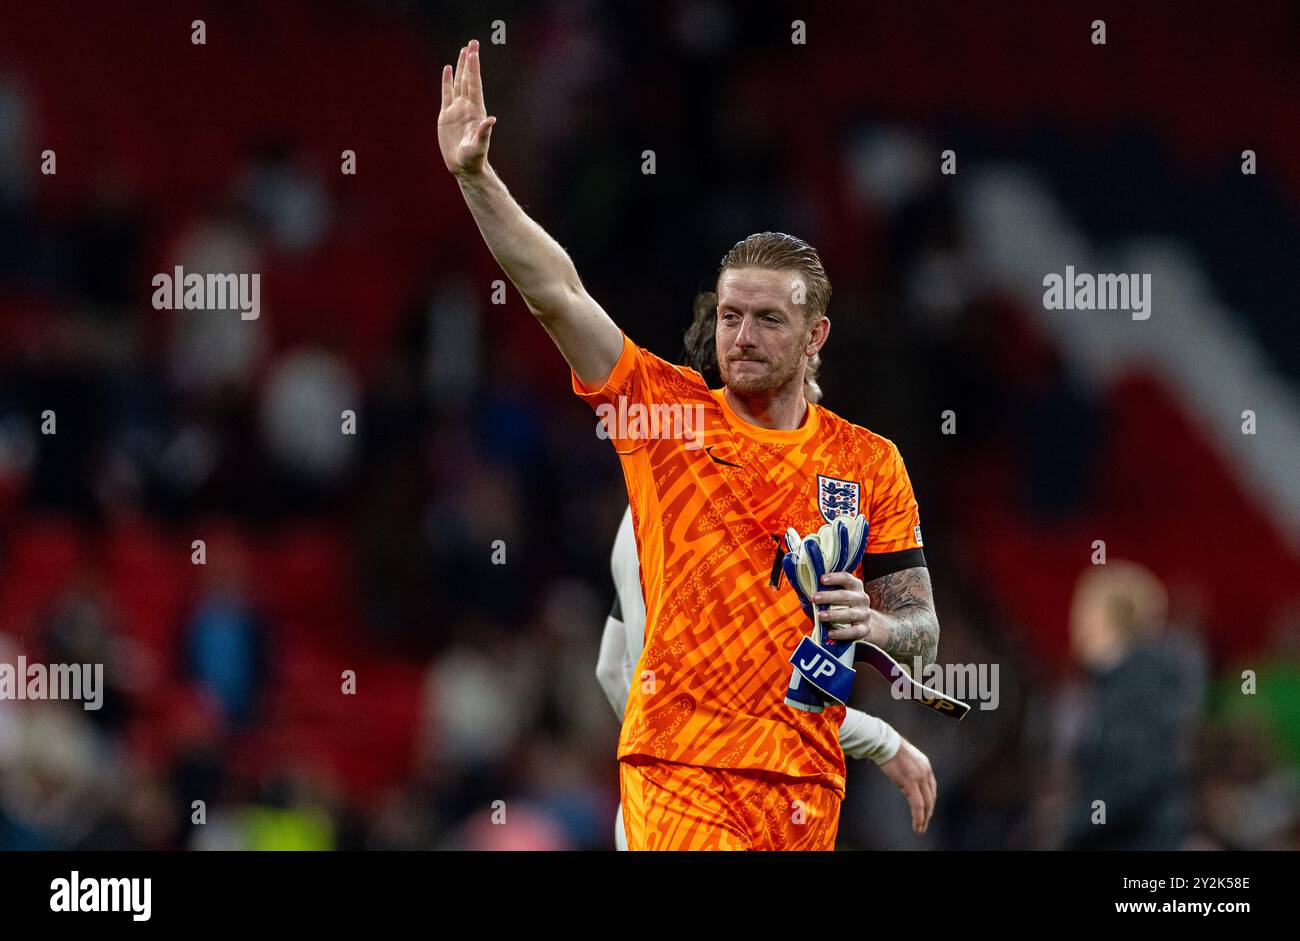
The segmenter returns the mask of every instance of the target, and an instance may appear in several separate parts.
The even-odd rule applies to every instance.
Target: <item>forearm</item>
[[[939,636],[939,625],[933,602],[928,569],[918,567],[905,570],[867,582],[864,587],[871,601],[871,609],[867,639],[883,649],[909,669],[919,657],[923,667],[936,661]]]
[[[628,673],[625,627],[623,622],[612,615],[607,618],[606,626],[601,641],[596,672],[598,681],[617,717],[622,721],[630,691],[631,678]]]
[[[488,248],[584,385],[599,386],[607,380],[625,347],[624,335],[601,307],[584,290],[574,264],[562,247],[522,210],[487,160],[491,129],[497,119],[486,115],[477,40],[472,40],[460,53],[455,70],[449,65],[443,68],[438,132],[439,146],[447,167],[457,181]]]
[[[569,297],[583,289],[576,268],[563,248],[539,225],[524,212],[490,164],[485,164],[480,173],[456,175],[459,186],[485,242],[498,263],[522,296],[531,311],[541,318],[562,312],[567,306]]]
[[[878,764],[893,758],[901,745],[901,738],[895,729],[886,722],[849,706],[839,730],[839,742],[845,754],[855,759],[870,758]]]
[[[564,249],[521,209],[491,167],[485,163],[481,173],[456,175],[463,195],[490,250],[583,384],[598,385],[607,380],[624,347],[624,335],[599,304],[585,291],[574,265]]]
[[[872,641],[911,670],[916,659],[920,658],[923,667],[936,661],[939,627],[935,613],[921,608],[910,608],[887,613],[873,610],[871,628],[876,639]]]

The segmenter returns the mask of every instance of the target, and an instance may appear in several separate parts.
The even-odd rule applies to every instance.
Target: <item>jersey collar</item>
[[[820,419],[818,406],[808,402],[803,423],[800,427],[788,430],[770,429],[756,425],[739,416],[728,403],[725,394],[725,388],[710,390],[711,394],[720,405],[724,416],[731,429],[761,442],[786,445],[803,443],[813,436],[818,428]]]

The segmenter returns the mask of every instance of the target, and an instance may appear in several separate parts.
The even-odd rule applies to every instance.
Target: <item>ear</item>
[[[810,357],[820,351],[828,339],[831,324],[828,317],[822,316],[812,325],[809,340],[805,348],[805,355]]]

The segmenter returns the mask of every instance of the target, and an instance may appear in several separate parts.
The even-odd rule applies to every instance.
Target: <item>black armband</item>
[[[863,581],[867,582],[908,569],[927,566],[922,547],[885,553],[865,554],[863,561]]]

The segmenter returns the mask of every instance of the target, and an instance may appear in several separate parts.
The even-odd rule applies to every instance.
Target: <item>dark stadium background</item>
[[[929,834],[912,836],[903,800],[870,763],[851,766],[841,848],[1053,848],[1068,845],[1082,790],[1072,744],[1093,719],[1091,686],[1069,655],[1070,592],[1101,538],[1110,557],[1147,564],[1171,591],[1168,649],[1184,667],[1176,760],[1136,807],[1186,802],[1176,846],[1300,849],[1300,475],[1296,475],[1300,211],[1300,12],[1295,5],[879,3],[447,4],[283,0],[275,3],[12,3],[0,13],[0,658],[105,663],[106,707],[0,702],[0,848],[606,848],[612,843],[617,725],[592,675],[611,592],[607,555],[625,500],[616,456],[568,385],[567,369],[515,293],[492,305],[497,270],[437,152],[438,73],[468,38],[480,38],[495,165],[520,201],[572,254],[589,290],[638,343],[675,358],[696,291],[709,286],[722,253],[751,231],[788,230],[819,247],[833,284],[824,404],[899,444],[918,494],[942,629],[940,661],[1000,665],[1000,706],[951,725],[860,679],[858,704],[888,719],[934,760],[940,803]],[[1069,263],[1087,271],[1154,271],[1152,318],[1043,311],[1038,278]],[[262,316],[152,309],[150,279],[174,267],[262,273]],[[1125,720],[1139,738],[1161,692],[1137,690]],[[344,408],[357,411],[357,436],[339,434]],[[1259,693],[1240,694],[1242,670],[1258,672]],[[206,21],[207,44],[191,45],[190,20]],[[191,565],[192,540],[206,541],[208,565]],[[790,44],[793,19],[807,22],[807,45]],[[944,149],[956,152],[957,175],[938,173]],[[1090,43],[1092,20],[1106,20],[1107,44]],[[1240,433],[1244,409],[1257,411],[1257,435]],[[206,801],[207,824],[191,826],[192,801]],[[342,151],[356,151],[357,174],[340,174]],[[57,153],[57,175],[40,173],[43,150]],[[40,434],[44,410],[57,413],[57,435]],[[506,801],[508,826],[491,824],[494,801]],[[1258,174],[1241,173],[1244,149],[1257,152]],[[356,695],[340,693],[344,670],[356,671]],[[956,412],[957,434],[941,434],[943,411]]]

